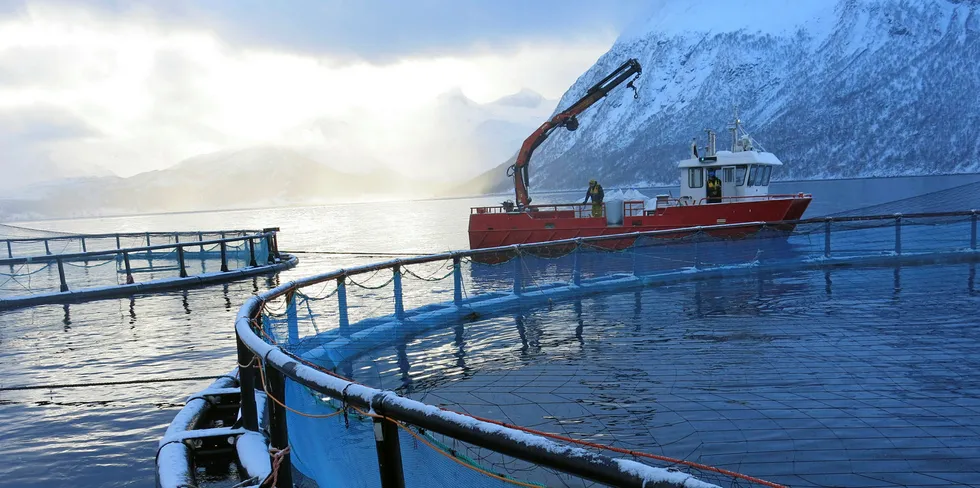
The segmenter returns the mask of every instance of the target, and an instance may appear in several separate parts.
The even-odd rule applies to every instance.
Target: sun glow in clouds
[[[527,45],[504,53],[488,49],[467,55],[404,58],[382,65],[289,51],[233,46],[206,30],[181,29],[148,20],[143,23],[107,17],[76,8],[32,6],[0,23],[0,119],[16,133],[1,143],[17,160],[3,163],[15,176],[19,165],[42,160],[70,174],[89,174],[100,167],[122,176],[168,167],[188,157],[216,150],[265,144],[311,147],[327,153],[332,149],[407,171],[445,168],[462,163],[440,160],[438,155],[426,156],[417,143],[425,137],[427,111],[436,96],[458,87],[475,102],[486,102],[528,87],[554,100],[611,45],[613,34],[548,44]],[[330,135],[323,132],[324,124],[343,129]],[[23,115],[30,114],[34,125],[26,128]]]

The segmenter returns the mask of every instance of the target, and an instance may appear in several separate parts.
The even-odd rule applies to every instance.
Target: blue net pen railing
[[[0,258],[0,308],[52,302],[81,300],[147,291],[186,284],[188,280],[207,281],[223,277],[230,279],[237,274],[277,264],[281,261],[277,246],[277,228],[260,231],[232,231],[120,234],[92,234],[50,237],[6,239],[0,242],[0,247],[6,247],[8,258]]]
[[[269,392],[274,421],[273,447],[290,450],[286,465],[322,486],[446,486],[450,484],[542,486],[669,486],[698,484],[780,486],[739,472],[737,464],[717,468],[688,458],[690,452],[667,450],[671,444],[659,441],[659,453],[643,452],[632,432],[648,432],[646,423],[625,429],[602,423],[602,411],[663,408],[637,403],[637,383],[623,399],[612,400],[611,387],[632,381],[629,361],[606,371],[557,372],[567,355],[588,345],[590,327],[582,312],[581,298],[680,282],[738,276],[789,269],[836,269],[977,261],[977,211],[867,216],[723,225],[577,239],[451,253],[396,260],[318,275],[288,283],[251,299],[241,310],[237,324],[240,365],[258,365],[242,370],[243,389],[259,387]],[[525,314],[532,309],[569,317],[547,331]],[[547,344],[553,359],[542,364],[529,360]],[[243,413],[247,428],[258,428],[249,417],[255,406],[244,402]],[[705,408],[698,416],[718,408],[737,410],[738,402]],[[606,363],[596,350],[594,364]]]

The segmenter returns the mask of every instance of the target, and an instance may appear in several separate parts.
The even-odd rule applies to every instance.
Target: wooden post
[[[971,249],[976,251],[977,247],[977,210],[973,210],[971,217]],[[8,244],[9,247],[9,241]]]
[[[239,366],[240,391],[241,403],[241,415],[244,428],[254,432],[258,431],[257,407],[255,401],[255,371],[252,363],[257,359],[254,354],[244,343],[236,332],[237,353]]]
[[[831,255],[831,229],[832,219],[828,218],[825,222],[825,249],[824,251],[825,257],[829,258]]]
[[[63,263],[60,257],[57,261],[57,265],[59,274],[60,284],[60,291],[65,292],[69,291],[68,284],[67,286],[65,275]]]
[[[134,280],[132,274],[129,256],[128,252],[124,252],[123,255],[124,262],[126,273],[126,284],[133,284]]]
[[[402,281],[402,277],[400,269],[400,265],[396,264],[393,268],[394,298],[395,306],[395,316],[397,320],[404,320],[405,314],[403,302]]]
[[[898,256],[902,254],[901,232],[902,224],[902,214],[895,214],[895,252]]]
[[[516,295],[520,295],[523,287],[522,283],[523,267],[522,256],[520,250],[519,245],[515,245],[514,247],[516,255],[513,259],[513,271],[514,275],[513,288],[513,293]]]
[[[348,309],[347,302],[345,281],[346,275],[345,275],[337,279],[338,310],[339,312],[339,327],[343,334],[348,333],[349,325]]]
[[[461,258],[458,256],[453,256],[453,268],[454,290],[454,304],[458,307],[462,306],[462,286],[461,265]]]
[[[176,249],[177,253],[177,257],[179,269],[179,276],[182,278],[186,278],[188,275],[186,271],[183,246],[177,245]]]
[[[399,429],[392,420],[384,418],[375,418],[373,422],[381,483],[381,488],[404,488],[405,486],[399,439]]]
[[[227,260],[226,243],[225,241],[221,241],[219,245],[220,247],[220,252],[221,266],[220,270],[223,272],[227,272],[228,270]]]
[[[288,447],[288,438],[286,410],[279,402],[286,403],[285,382],[285,375],[274,367],[266,367],[265,369],[268,381],[269,394],[280,402],[267,399],[270,410],[270,446],[281,450]],[[294,488],[291,476],[291,470],[290,453],[283,453],[277,471],[275,488]]]

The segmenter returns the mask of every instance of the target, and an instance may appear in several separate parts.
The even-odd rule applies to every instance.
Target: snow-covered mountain
[[[732,118],[734,104],[751,135],[787,164],[775,177],[782,179],[971,172],[980,171],[980,0],[669,0],[654,5],[649,16],[626,31],[606,54],[574,83],[559,102],[559,111],[582,96],[585,90],[629,58],[638,58],[643,69],[636,101],[631,90],[621,87],[580,117],[577,132],[557,131],[536,152],[531,164],[532,189],[578,188],[594,177],[608,186],[677,181],[676,161],[686,156],[692,136],[704,144],[706,127],[718,131],[719,150],[729,141],[726,127]],[[501,167],[487,173],[497,190],[505,187]]]

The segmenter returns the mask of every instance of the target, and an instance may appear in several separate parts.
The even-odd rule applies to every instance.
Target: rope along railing
[[[234,279],[240,275],[293,266],[297,260],[293,257],[279,254],[276,227],[257,232],[227,231],[180,233],[100,234],[44,238],[45,249],[49,253],[0,259],[0,309],[37,304],[100,298]],[[83,252],[50,252],[52,243],[80,242]],[[168,236],[172,242],[149,245],[126,246],[127,238],[138,237],[139,243],[150,242],[153,236]],[[6,242],[43,242],[35,239],[13,239]],[[106,248],[96,249],[92,244],[107,244]]]
[[[308,414],[327,405],[344,410],[355,407],[372,413],[380,475],[384,486],[404,486],[405,475],[397,456],[408,456],[398,445],[401,426],[431,435],[441,435],[444,442],[430,442],[434,446],[457,442],[510,458],[497,464],[519,473],[515,459],[552,472],[618,486],[641,486],[650,479],[669,484],[664,472],[648,466],[628,465],[557,443],[527,429],[453,413],[341,378],[328,371],[385,342],[445,324],[501,314],[518,307],[582,295],[708,275],[735,273],[763,267],[828,267],[883,263],[976,260],[977,211],[828,218],[778,222],[756,222],[584,238],[430,255],[382,262],[301,279],[255,297],[242,308],[236,326],[241,364],[260,358],[265,383],[289,385],[289,401],[310,397]],[[255,407],[246,400],[242,406],[246,427],[255,430],[256,423],[249,419]],[[256,388],[253,369],[243,370],[243,389]],[[725,470],[714,472],[759,485],[766,482]],[[276,449],[285,449],[285,409],[280,409],[282,436]],[[311,334],[302,338],[299,330],[300,318],[312,325]],[[611,450],[638,458],[661,459],[626,449]],[[677,460],[672,466],[689,466],[706,473],[706,466]],[[304,449],[294,446],[282,462],[288,467],[291,455],[300,456]],[[407,290],[403,281],[408,277],[419,291]],[[288,387],[270,393],[280,399]],[[360,310],[360,321],[350,316]],[[290,440],[302,445],[300,438]]]

